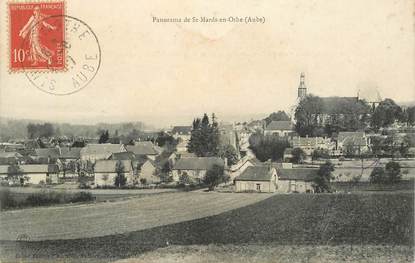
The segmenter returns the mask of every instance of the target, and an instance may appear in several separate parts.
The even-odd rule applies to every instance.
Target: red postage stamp
[[[10,28],[9,32],[10,71],[32,70],[39,71],[65,70],[65,18],[64,20],[65,10],[64,1],[47,1],[43,2],[25,2],[21,3],[17,2],[8,2],[9,14],[9,24]]]

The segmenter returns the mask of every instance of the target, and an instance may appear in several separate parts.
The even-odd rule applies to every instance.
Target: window
[[[256,189],[257,191],[261,191],[261,184],[256,184]]]

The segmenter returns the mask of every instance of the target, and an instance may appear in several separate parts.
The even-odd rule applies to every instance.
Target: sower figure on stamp
[[[40,38],[40,30],[42,25],[52,30],[56,30],[56,27],[51,25],[44,21],[41,20],[45,18],[40,12],[39,7],[35,7],[33,14],[28,21],[24,27],[19,31],[19,36],[23,38],[29,37],[30,52],[30,56],[32,61],[32,65],[37,65],[38,61],[42,62],[47,61],[49,65],[52,63],[52,57],[54,52],[41,43]]]

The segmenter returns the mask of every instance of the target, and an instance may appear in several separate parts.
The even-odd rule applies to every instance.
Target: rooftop
[[[318,169],[312,168],[290,168],[286,169],[281,168],[277,169],[277,173],[279,180],[293,180],[308,181],[312,181],[317,175]]]
[[[242,172],[242,174],[235,178],[235,181],[270,181],[272,176],[272,170],[270,170],[275,168],[271,168],[268,166],[248,166],[246,170]]]
[[[265,130],[284,130],[291,131],[293,129],[293,125],[291,121],[272,121],[266,126]]]
[[[172,170],[206,170],[210,169],[213,165],[217,165],[224,166],[224,162],[221,158],[215,157],[190,157],[186,158],[182,158],[178,160],[177,161],[174,166]]]

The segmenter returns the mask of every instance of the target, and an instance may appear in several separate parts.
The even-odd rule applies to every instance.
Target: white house
[[[158,172],[156,163],[152,160],[151,159],[147,159],[146,161],[137,167],[138,169],[138,178],[141,183],[150,184],[157,184],[161,182],[161,178],[157,175]]]
[[[23,165],[0,165],[0,177],[3,181],[7,181],[11,184],[17,184],[21,185],[26,184],[53,184],[58,183],[59,166],[52,164],[25,164]]]
[[[361,131],[363,132],[339,132],[339,133],[336,140],[337,146],[336,144],[336,149],[337,155],[354,154],[358,154],[366,152],[369,150],[370,140],[369,142],[369,137],[366,136],[365,132]]]
[[[254,162],[247,156],[244,156],[246,157],[241,158],[238,163],[234,164],[235,165],[230,166],[229,171],[230,180],[233,180],[245,171],[248,167],[253,166],[254,166]]]
[[[178,144],[176,147],[177,151],[180,152],[186,152],[188,143],[191,137],[192,126],[174,126],[171,132],[171,133],[173,137],[174,138],[178,140]]]
[[[235,178],[235,192],[266,192],[271,193],[276,191],[278,187],[278,179],[276,170],[274,167],[267,165],[261,166],[252,166],[248,167],[242,174]]]
[[[334,150],[335,146],[332,142],[330,138],[320,137],[301,137],[297,136],[292,138],[291,142],[292,144],[292,148],[300,148],[304,151],[306,155],[311,156],[314,150],[328,150],[330,154]]]
[[[312,168],[277,168],[278,184],[278,191],[286,193],[293,192],[314,192],[313,181],[317,174],[318,169]]]
[[[115,179],[120,171],[127,179],[127,184],[133,184],[134,178],[133,168],[130,160],[97,160],[94,166],[94,181],[95,187],[100,186],[115,186]]]

